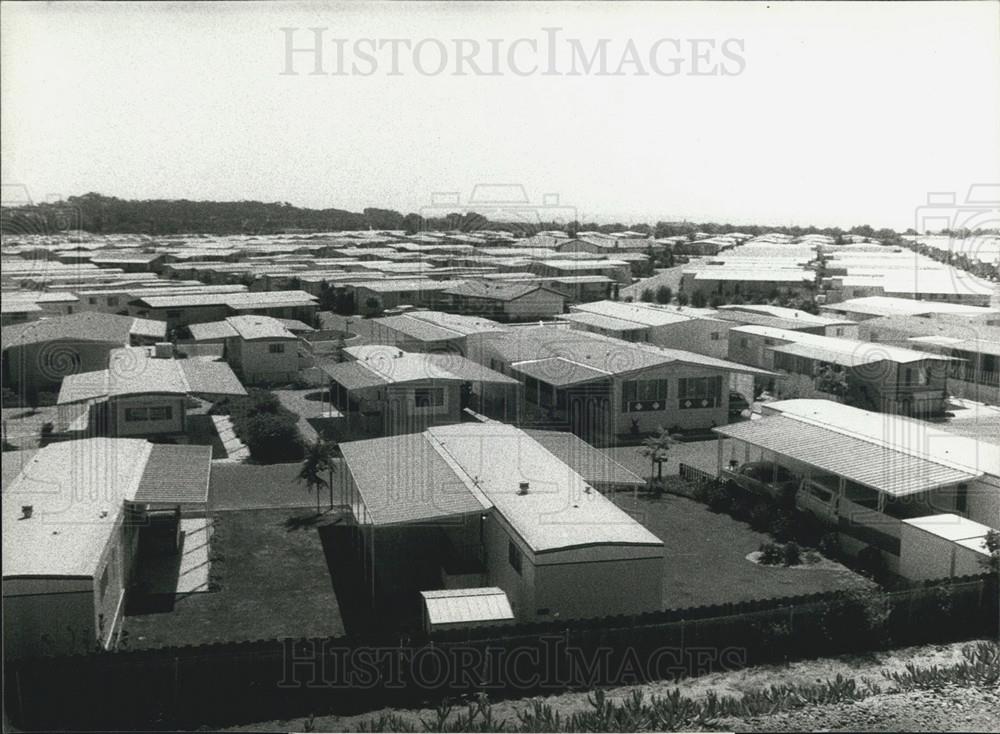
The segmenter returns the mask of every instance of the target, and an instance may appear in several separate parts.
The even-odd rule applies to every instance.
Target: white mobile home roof
[[[888,446],[875,443],[812,423],[807,423],[786,415],[775,415],[761,419],[714,428],[715,432],[727,437],[737,439],[865,485],[895,497],[901,497],[927,491],[938,487],[970,481],[980,475],[911,455]]]
[[[793,399],[766,403],[764,413],[777,413],[793,417],[799,421],[812,423],[881,446],[885,446],[906,454],[976,474],[1000,475],[1000,446],[990,442],[954,433],[941,425],[902,416],[872,412],[828,400],[818,399]]]
[[[211,459],[211,447],[155,445],[139,439],[92,438],[51,444],[36,452],[3,494],[3,577],[40,576],[88,577],[93,575],[125,501],[149,503],[196,503],[206,501]],[[21,509],[25,504],[34,507],[31,517],[23,520]]]
[[[469,624],[512,621],[514,617],[512,609],[505,592],[496,587],[452,589],[420,592],[423,599],[429,622],[432,626],[439,625]]]
[[[662,547],[662,541],[595,489],[586,491],[589,484],[584,478],[535,440],[517,428],[499,423],[486,423],[432,427],[425,432],[437,445],[438,450],[450,459],[487,499],[535,553],[595,545],[637,545]],[[520,481],[529,481],[528,494],[518,494]]]

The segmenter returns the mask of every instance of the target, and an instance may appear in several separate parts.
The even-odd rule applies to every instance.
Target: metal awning
[[[560,357],[556,357],[529,361],[516,362],[511,365],[512,369],[519,373],[546,383],[558,388],[563,388],[609,378],[610,374]]]
[[[134,502],[144,504],[196,504],[207,503],[211,468],[212,450],[211,446],[187,445],[153,444],[136,492]]]
[[[733,438],[873,488],[894,497],[900,497],[920,493],[936,488],[970,481],[980,476],[948,466],[861,438],[785,416],[772,416],[766,418],[718,427],[712,430],[725,437]]]

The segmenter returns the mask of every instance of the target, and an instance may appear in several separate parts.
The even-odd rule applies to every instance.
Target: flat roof
[[[126,502],[151,503],[204,502],[211,464],[210,447],[156,445],[141,439],[91,438],[50,444],[37,451],[5,490],[3,498],[3,574],[4,578],[25,576],[93,577],[98,571],[97,567]],[[23,518],[21,509],[25,504],[33,507],[31,518]]]
[[[813,334],[797,331],[761,326],[750,325],[733,327],[729,334],[749,334],[789,342],[770,347],[775,351],[851,366],[886,361],[901,363],[908,363],[930,359],[948,361],[950,358],[926,352],[894,346],[879,342],[867,342],[859,340]]]
[[[212,446],[189,445],[152,444],[134,501],[152,504],[198,504],[207,502],[211,470]]]
[[[646,481],[616,461],[607,453],[594,447],[576,435],[570,432],[534,429],[523,429],[525,433],[583,477],[589,483],[602,486],[638,486],[645,485]]]
[[[471,491],[443,457],[431,445],[423,433],[341,443],[340,447],[347,467],[351,473],[372,523],[379,526],[430,521],[461,514],[481,512],[490,505]]]
[[[62,404],[142,394],[171,394],[175,395],[202,394],[245,395],[246,391],[229,365],[223,362],[193,358],[185,359],[167,359],[150,357],[144,348],[123,348],[112,352],[108,369],[67,375],[62,382],[57,403]]]
[[[715,432],[791,458],[832,474],[841,476],[895,497],[902,497],[927,491],[939,487],[971,481],[981,475],[958,469],[905,453],[896,449],[812,423],[807,423],[787,415],[773,415],[757,420],[744,422],[713,428]]]
[[[896,315],[915,315],[935,313],[950,313],[972,315],[983,315],[1000,314],[1000,309],[943,302],[884,296],[869,296],[850,299],[834,303],[825,304],[822,309],[826,311],[850,312],[875,316]]]
[[[230,338],[237,336],[237,330],[227,322],[223,321],[210,322],[195,324],[191,324],[187,326],[192,338],[196,341],[206,341]]]
[[[288,330],[284,324],[277,319],[263,315],[240,315],[228,317],[225,320],[237,333],[242,340],[277,339],[291,340],[296,338],[294,334]]]
[[[1000,477],[1000,445],[954,432],[957,427],[896,415],[873,412],[824,399],[791,399],[764,404],[764,413],[778,413],[811,423],[905,453],[976,474],[989,474]]]
[[[583,304],[572,307],[575,314],[588,313],[626,321],[635,322],[638,326],[651,327],[681,323],[693,320],[694,316],[674,310],[640,304],[620,302],[606,300]]]
[[[449,589],[420,592],[426,609],[428,621],[431,625],[470,624],[513,621],[514,616],[510,603],[504,591],[496,587]]]
[[[382,345],[362,345],[344,348],[344,352],[357,360],[359,364],[373,372],[387,383],[392,384],[426,380],[461,381],[484,381],[507,384],[517,384],[516,380],[458,355],[440,355],[406,352],[394,346]]]
[[[511,365],[512,369],[524,375],[560,388],[610,378],[612,373],[578,363],[564,357],[555,357],[534,360],[515,362]]]
[[[611,375],[622,375],[673,363],[681,363],[734,372],[769,375],[773,373],[744,365],[683,350],[664,348],[641,342],[631,342],[602,334],[579,330],[548,326],[524,326],[499,334],[484,335],[484,344],[520,370],[519,364],[551,359],[564,361],[549,368],[556,373],[568,369],[563,363],[575,363],[590,370]]]
[[[983,539],[991,529],[990,527],[953,513],[943,513],[921,517],[904,519],[902,522],[947,540],[955,542],[977,539]],[[986,552],[984,547],[982,552]]]
[[[585,325],[608,331],[621,332],[631,331],[648,328],[645,324],[604,315],[585,311],[557,315],[558,320]]]

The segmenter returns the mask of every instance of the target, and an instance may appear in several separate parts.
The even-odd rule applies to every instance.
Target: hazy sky
[[[1000,181],[1000,3],[904,4],[500,4],[75,4],[2,4],[2,183],[23,184],[35,199],[94,191],[126,198],[255,199],[358,210],[369,205],[418,212],[436,192],[461,192],[464,201],[475,184],[522,183],[534,203],[553,192],[587,220],[628,222],[686,219],[749,223],[908,226],[929,192],[957,191],[960,201],[971,183]],[[313,74],[316,58],[311,52],[292,54],[292,75],[286,75],[286,40],[307,48],[314,38],[309,28],[323,28],[322,74]],[[498,74],[483,76],[457,61],[455,38],[479,45],[478,66],[488,72],[495,48]],[[595,52],[606,38],[606,75],[587,73],[576,51]],[[383,46],[369,62],[363,55],[376,46],[360,39],[406,39]],[[555,49],[557,75],[548,75],[548,48]],[[347,71],[338,75],[337,37]],[[390,49],[402,49],[394,76]],[[446,68],[435,74],[442,49]],[[557,42],[545,45],[554,26]],[[692,60],[693,46],[706,58]]]

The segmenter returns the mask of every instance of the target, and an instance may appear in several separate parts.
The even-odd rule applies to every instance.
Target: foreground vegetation
[[[364,721],[358,731],[513,732],[670,731],[679,729],[710,728],[718,719],[766,715],[818,705],[858,702],[879,694],[932,689],[948,685],[992,689],[1000,685],[1000,647],[994,642],[978,642],[964,648],[962,662],[947,666],[907,664],[904,672],[884,672],[884,677],[892,682],[885,687],[869,679],[857,680],[840,675],[822,682],[774,685],[739,696],[720,696],[711,691],[701,699],[682,695],[677,687],[663,695],[646,696],[641,690],[633,690],[623,702],[611,701],[602,689],[587,696],[588,709],[567,715],[561,714],[545,702],[537,700],[517,712],[513,719],[497,719],[489,699],[483,694],[459,708],[445,700],[431,717],[414,720],[395,714],[386,714]],[[314,730],[313,721],[306,720],[306,731]]]

